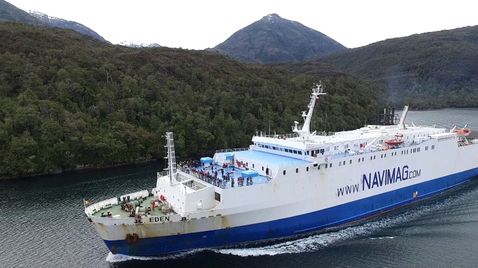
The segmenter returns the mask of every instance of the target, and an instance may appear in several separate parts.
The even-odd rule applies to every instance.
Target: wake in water
[[[187,251],[185,252],[158,257],[149,257],[135,256],[131,256],[119,254],[113,254],[109,252],[106,258],[106,261],[112,263],[122,262],[126,261],[137,260],[145,261],[154,260],[167,260],[174,259],[183,258],[187,256],[195,254],[199,252],[207,250],[208,249],[194,249],[196,250]]]
[[[435,203],[420,206],[398,214],[389,216],[361,224],[336,231],[324,233],[281,243],[261,247],[241,248],[213,249],[213,252],[244,257],[257,256],[272,256],[282,254],[288,254],[312,252],[336,243],[359,237],[367,237],[381,230],[388,228],[416,219],[424,215],[429,214],[445,206],[449,206],[465,200],[467,195],[465,193],[458,196],[454,195]],[[396,237],[390,236],[383,236],[379,237],[369,237],[369,239],[393,239]]]
[[[368,237],[370,239],[393,239],[396,237],[390,236],[370,237],[372,234],[384,229],[399,225],[418,218],[424,215],[429,214],[446,206],[450,206],[467,200],[469,192],[459,194],[455,194],[437,202],[416,207],[403,212],[354,226],[335,231],[319,234],[266,246],[238,248],[206,249],[199,249],[162,257],[140,257],[121,255],[116,255],[109,253],[106,259],[109,262],[118,262],[134,260],[161,260],[181,258],[200,252],[209,250],[216,253],[233,255],[242,257],[259,256],[271,256],[283,254],[290,254],[312,252],[337,243],[359,237]]]

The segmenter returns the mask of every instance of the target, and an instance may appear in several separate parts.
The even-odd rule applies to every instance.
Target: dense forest
[[[316,61],[334,65],[344,72],[351,73],[377,84],[383,91],[387,102],[394,106],[400,107],[405,104],[409,104],[415,109],[450,107],[478,107],[478,26],[413,35],[407,37],[385,40],[362,47],[335,54]]]
[[[300,121],[300,111],[306,110],[312,83],[322,80],[329,95],[322,98],[313,121],[313,128],[330,131],[354,128],[363,125],[367,117],[382,107],[376,90],[368,84],[341,73],[311,74],[292,73],[283,68],[242,63],[212,52],[164,48],[132,48],[110,45],[68,30],[45,28],[3,22],[0,26],[0,76],[0,177],[15,177],[58,172],[86,167],[102,167],[160,159],[164,156],[164,131],[174,131],[177,154],[181,157],[193,157],[212,152],[216,149],[248,145],[254,132],[270,130],[280,133],[289,132],[294,120]]]

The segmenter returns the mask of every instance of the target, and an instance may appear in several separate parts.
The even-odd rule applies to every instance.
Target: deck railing
[[[268,134],[258,133],[255,137],[277,138],[277,139],[294,138],[299,137],[298,133],[277,134]],[[318,132],[315,132],[315,135],[320,136],[331,136],[335,134],[335,132],[331,132],[322,131]]]
[[[244,151],[248,150],[250,148],[246,147],[244,148],[236,148],[224,149],[216,150],[216,153],[229,152]]]

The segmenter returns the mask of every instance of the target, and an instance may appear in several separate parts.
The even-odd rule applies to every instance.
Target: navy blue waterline
[[[477,168],[410,186],[326,209],[293,217],[266,222],[231,228],[202,232],[162,237],[141,239],[136,243],[132,245],[123,240],[105,241],[109,249],[114,253],[135,256],[157,256],[199,248],[207,248],[228,246],[240,243],[281,238],[319,231],[325,228],[338,226],[378,214],[434,195],[447,190],[468,181],[478,175],[478,168]],[[414,198],[414,192],[418,192],[418,196]]]

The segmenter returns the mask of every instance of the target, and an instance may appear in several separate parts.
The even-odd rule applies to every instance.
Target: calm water
[[[225,249],[190,253],[165,259],[128,259],[110,255],[106,247],[88,223],[83,213],[82,198],[86,197],[98,200],[129,192],[151,187],[155,184],[154,173],[160,168],[157,164],[149,166],[77,173],[11,181],[0,182],[0,267],[134,267],[138,266],[153,267],[280,267],[316,267],[320,266],[349,267],[445,267],[449,266],[476,267],[478,262],[478,180],[444,196],[402,210],[376,220],[342,230],[263,247]],[[441,126],[462,125],[468,123],[470,127],[478,129],[478,109],[447,109],[441,110],[409,113],[408,122],[419,124],[436,124]]]

